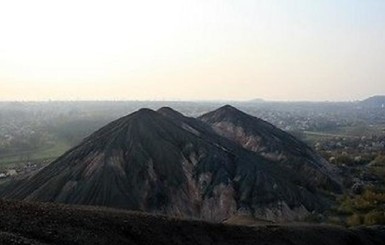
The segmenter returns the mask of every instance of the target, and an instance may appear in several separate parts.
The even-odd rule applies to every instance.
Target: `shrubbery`
[[[357,226],[362,224],[362,222],[363,218],[359,215],[358,214],[354,214],[350,216],[349,216],[346,221],[346,224],[349,226]]]
[[[339,215],[350,215],[346,220],[346,224],[349,226],[364,225],[385,224],[385,194],[376,190],[370,189],[366,189],[361,195],[357,195],[352,197],[346,196],[341,200],[341,204],[337,210]]]
[[[385,224],[385,212],[383,211],[374,211],[367,213],[364,217],[364,224],[367,225],[381,224]]]

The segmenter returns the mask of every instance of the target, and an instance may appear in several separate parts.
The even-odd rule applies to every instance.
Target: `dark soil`
[[[351,230],[335,226],[307,225],[269,225],[253,227],[223,225],[225,224],[214,224],[198,221],[188,221],[140,213],[103,208],[63,205],[44,203],[34,203],[15,201],[6,201],[0,200],[0,244],[131,244],[163,244],[167,245],[178,244],[238,244],[242,245],[253,244],[310,244],[314,245],[323,244],[382,244],[385,240],[385,227],[359,228]]]

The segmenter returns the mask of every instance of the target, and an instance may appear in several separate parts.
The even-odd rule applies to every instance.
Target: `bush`
[[[339,212],[349,214],[349,213],[362,212],[367,212],[377,208],[378,207],[384,204],[385,204],[385,194],[368,189],[366,189],[363,193],[363,194],[352,197],[346,196],[343,199],[339,208],[338,209]]]
[[[370,163],[374,166],[378,166],[383,167],[385,166],[385,155],[381,155],[383,154],[379,155]]]
[[[364,216],[364,224],[367,225],[384,224],[385,224],[385,212],[377,211],[372,211]]]
[[[346,222],[348,226],[356,226],[361,225],[363,220],[361,216],[357,214],[354,214],[349,217],[348,217]]]
[[[328,216],[327,223],[329,223],[330,224],[343,226],[344,224],[343,219],[339,217],[334,216],[330,216],[329,218]]]
[[[354,165],[355,163],[354,159],[348,155],[344,155],[344,154],[342,155],[338,155],[335,159],[335,163],[336,165],[340,165],[344,164],[350,166]]]

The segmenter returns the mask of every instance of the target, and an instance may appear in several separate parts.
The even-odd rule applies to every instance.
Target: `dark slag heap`
[[[10,184],[1,188],[1,197],[5,198],[74,204],[104,206],[156,213],[179,217],[203,219],[208,221],[221,222],[240,215],[260,219],[273,221],[296,220],[304,218],[312,212],[321,212],[331,204],[330,194],[342,192],[334,169],[323,159],[306,145],[291,135],[258,118],[249,115],[230,106],[225,106],[198,118],[186,117],[170,108],[162,108],[157,111],[142,109],[110,123],[83,140],[79,145],[73,148],[33,176]]]

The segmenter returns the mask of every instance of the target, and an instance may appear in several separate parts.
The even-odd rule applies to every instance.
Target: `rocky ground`
[[[385,227],[377,227],[349,229],[335,226],[309,225],[277,225],[273,224],[256,226],[252,227],[220,224],[214,224],[198,221],[190,221],[132,212],[93,207],[87,207],[41,203],[32,203],[16,201],[6,201],[0,200],[0,244],[131,244],[240,244],[244,245],[251,244],[310,244],[314,245],[321,244],[382,244],[385,239]]]

